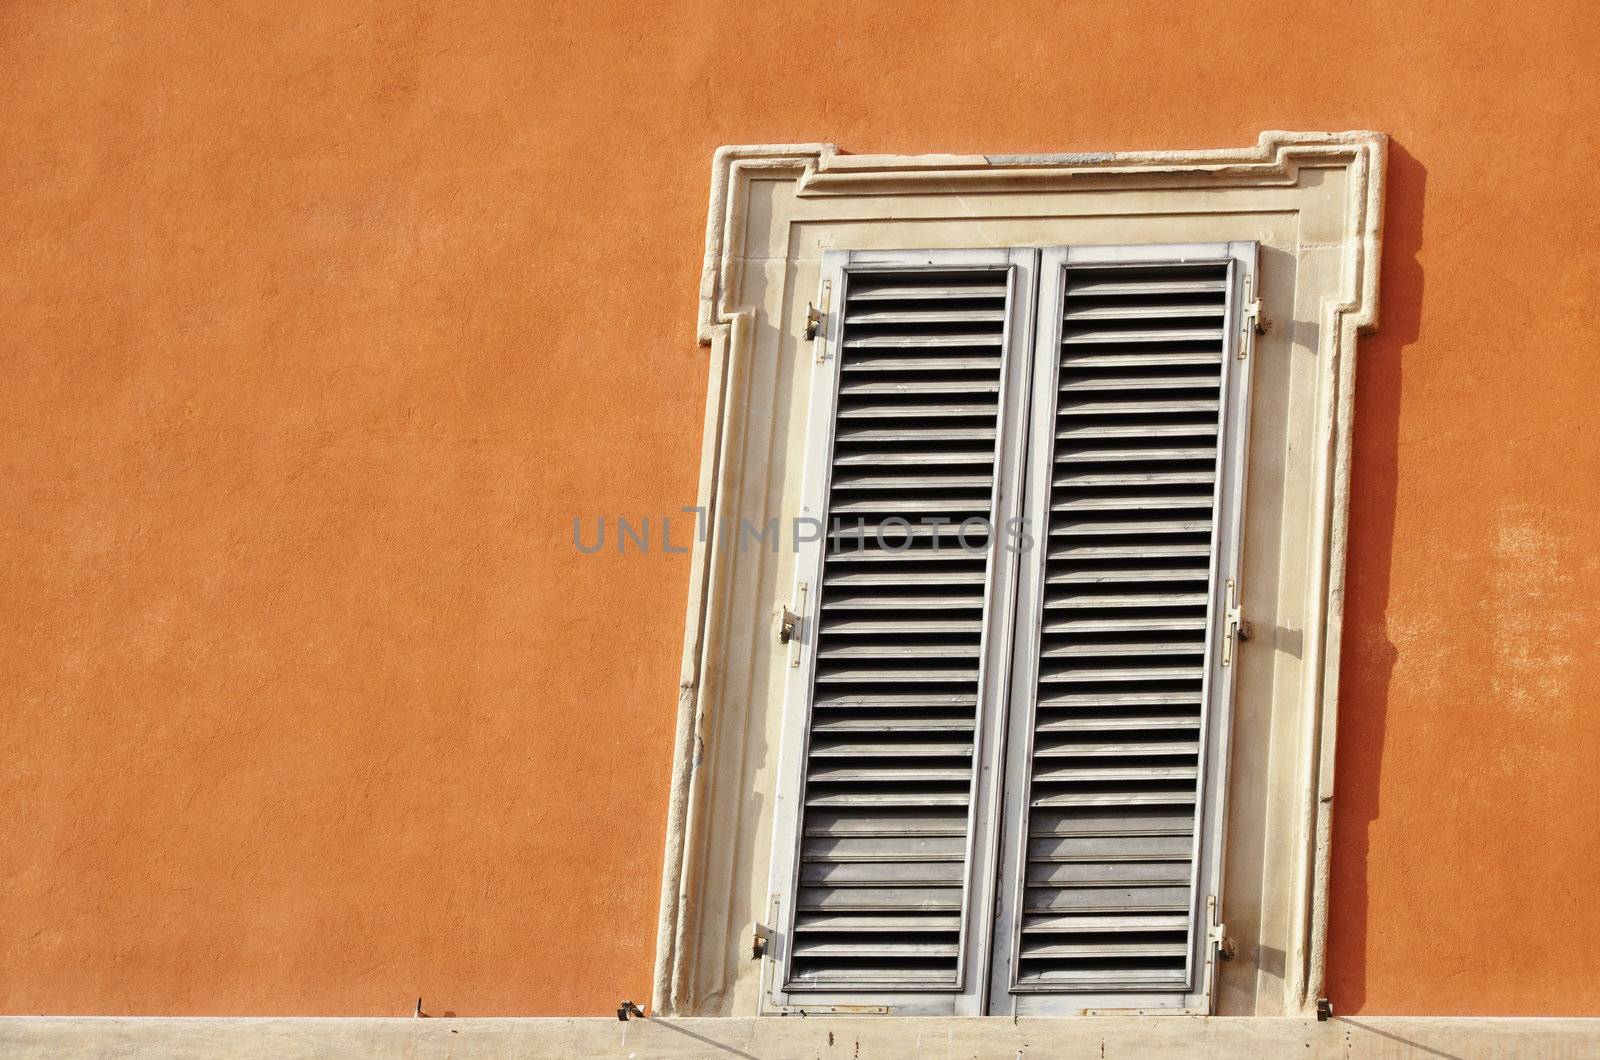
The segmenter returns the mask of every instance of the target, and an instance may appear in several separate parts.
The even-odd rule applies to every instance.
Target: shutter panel
[[[1008,768],[1007,907],[996,942],[1002,950],[992,1001],[996,1012],[1045,1013],[1092,1007],[1204,1007],[1207,897],[1218,891],[1228,681],[1219,661],[1224,581],[1236,577],[1245,369],[1237,357],[1240,295],[1253,259],[1253,243],[1209,247],[1047,250],[1041,269],[1040,322],[1028,505],[1030,524],[1042,528],[1039,554],[1026,566],[1019,615],[1016,705]]]
[[[1010,650],[1005,613],[1016,559],[993,545],[1019,503],[1021,417],[1012,413],[1025,393],[1034,252],[968,252],[831,255],[825,274],[836,297],[812,398],[805,515],[822,520],[827,536],[812,550],[798,553],[796,599],[804,599],[787,712],[799,718],[784,734],[786,782],[780,786],[773,881],[789,883],[773,914],[787,945],[779,957],[772,997],[779,1006],[880,1003],[891,1011],[978,1013],[987,987],[987,921],[973,912],[992,906],[994,772],[980,764],[999,752],[995,702],[1005,686]]]

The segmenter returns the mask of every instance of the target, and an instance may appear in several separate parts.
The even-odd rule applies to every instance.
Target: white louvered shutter
[[[1236,592],[1248,362],[1238,357],[1255,263],[1254,243],[1176,247],[1068,248],[1045,250],[1040,266],[1039,320],[1026,506],[1032,525],[1049,529],[1022,569],[1009,743],[1001,918],[995,936],[993,1013],[1041,1014],[1099,1008],[1207,1008],[1212,977],[1207,928],[1220,883],[1223,793],[1232,670],[1226,665],[1229,593]]]
[[[1231,688],[1250,363],[1242,358],[1257,269],[1255,243],[826,254],[822,279],[822,335],[800,351],[812,364],[802,515],[827,527],[826,536],[798,546],[792,606],[799,615],[789,665],[777,791],[764,1010],[869,1011],[915,1014],[1048,1014],[1100,1009],[1209,1009],[1213,984],[1213,905],[1219,897]]]
[[[804,515],[824,522],[827,538],[801,548],[796,558],[799,624],[792,654],[774,856],[772,920],[776,933],[770,984],[772,1006],[814,1010],[865,1005],[893,1012],[979,1014],[987,991],[988,913],[993,908],[999,705],[1010,665],[1009,614],[1017,556],[996,545],[1017,513],[1036,251],[829,254],[824,263],[824,298],[830,303],[821,338],[807,350],[814,361]]]

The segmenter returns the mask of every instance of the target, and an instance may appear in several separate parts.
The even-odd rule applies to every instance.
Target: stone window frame
[[[714,156],[697,336],[711,355],[697,505],[705,514],[692,553],[653,991],[658,1014],[753,1015],[760,1011],[762,963],[751,960],[752,932],[763,916],[785,654],[773,635],[775,617],[787,602],[793,555],[737,545],[739,520],[783,522],[797,510],[804,439],[804,317],[824,250],[1258,240],[1263,247],[1262,309],[1272,328],[1258,341],[1242,603],[1257,636],[1241,658],[1223,912],[1237,955],[1222,971],[1214,1004],[1227,1014],[1308,1016],[1322,996],[1356,342],[1376,326],[1386,136],[1375,132],[1266,132],[1251,149],[1044,155],[847,155],[828,143],[723,147]]]

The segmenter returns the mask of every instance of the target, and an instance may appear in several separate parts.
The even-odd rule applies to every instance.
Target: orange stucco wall
[[[1264,128],[1374,128],[1393,134],[1381,329],[1360,352],[1329,991],[1345,1013],[1600,1013],[1600,648],[1600,369],[1599,18],[1587,0],[1525,3],[912,2],[827,9],[755,1],[176,5],[14,0],[0,7],[0,396],[0,880],[0,1010],[12,1013],[410,1013],[582,1014],[648,995],[687,564],[680,556],[579,557],[569,543],[573,515],[659,514],[693,501],[707,363],[692,334],[711,150],[721,143],[820,140],[869,151],[1027,151],[1240,146]]]

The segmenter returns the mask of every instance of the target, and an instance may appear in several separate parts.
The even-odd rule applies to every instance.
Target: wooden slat
[[[959,917],[944,915],[894,914],[807,913],[798,918],[795,926],[797,933],[811,934],[825,932],[875,934],[879,933],[936,932],[957,933],[960,929]],[[1062,920],[1088,918],[1057,918]]]
[[[1068,915],[1037,914],[1027,918],[1025,924],[1029,930],[1043,934],[1097,934],[1126,932],[1140,934],[1155,932],[1188,930],[1188,916],[1155,914],[1139,915],[1115,914],[1096,915],[1092,914]]]
[[[1181,958],[1186,954],[1187,944],[1183,939],[1155,942],[1120,938],[1114,941],[1099,942],[1077,941],[1030,941],[1024,945],[1022,955],[1024,959],[1058,959],[1069,958],[1103,960],[1113,958],[1145,958],[1156,957]]]
[[[1184,886],[1066,888],[1039,886],[1027,888],[1024,897],[1024,911],[1030,913],[1093,913],[1097,914],[1142,912],[1179,913],[1187,911],[1189,904],[1189,888]]]
[[[975,373],[979,378],[950,380],[931,377],[912,380],[883,381],[874,379],[858,380],[847,378],[841,380],[839,391],[842,397],[899,395],[924,400],[943,393],[958,398],[997,394],[999,390],[998,377],[992,380],[981,377],[992,373]],[[1204,402],[1191,402],[1197,406],[1203,406]]]
[[[1130,836],[1057,837],[1051,836],[1030,840],[1027,857],[1034,861],[1120,861],[1179,860],[1187,862],[1192,852],[1193,839],[1186,835],[1134,835]]]
[[[840,790],[827,789],[809,794],[806,799],[806,806],[837,810],[854,809],[865,812],[890,808],[929,807],[967,809],[970,801],[967,793],[912,791]]]
[[[1164,416],[1215,415],[1219,407],[1217,399],[1197,398],[1135,400],[1120,400],[1105,398],[1065,398],[1058,404],[1058,414],[1062,416],[1115,415]]]
[[[965,856],[965,838],[959,835],[886,835],[870,835],[808,837],[803,841],[802,852],[807,858],[820,862],[961,861]]]
[[[1177,278],[1141,279],[1131,271],[1124,277],[1091,279],[1074,282],[1068,292],[1069,302],[1092,298],[1139,296],[1153,299],[1178,294],[1213,294],[1220,300],[1224,292],[1224,279],[1207,275]]]
[[[1001,362],[998,354],[991,356],[955,356],[949,355],[927,356],[895,355],[885,354],[873,356],[864,355],[855,358],[842,370],[853,375],[868,372],[966,372],[998,370]]]
[[[1139,344],[1158,343],[1221,343],[1223,336],[1222,328],[1186,327],[1165,327],[1142,329],[1097,329],[1069,330],[1063,339],[1063,345],[1074,346],[1135,343]]]
[[[1055,454],[1056,464],[1117,462],[1134,461],[1142,462],[1175,460],[1214,462],[1216,455],[1215,446],[1181,446],[1122,448],[1080,446],[1058,446]]]
[[[836,415],[840,422],[888,420],[893,421],[927,422],[932,419],[967,424],[980,420],[988,421],[991,431],[997,408],[992,400],[976,402],[953,401],[947,404],[934,404],[919,402],[904,403],[885,400],[868,400],[842,404]]]
[[[1171,756],[1193,757],[1198,751],[1197,741],[1142,741],[1126,737],[1115,741],[1050,743],[1042,742],[1034,749],[1038,758],[1070,758],[1148,756],[1158,757]]]
[[[1220,353],[1207,350],[1143,350],[1137,353],[1116,352],[1110,353],[1079,350],[1064,354],[1061,362],[1063,369],[1081,370],[1086,368],[1107,367],[1125,368],[1186,366],[1193,365],[1217,365],[1220,361]]]
[[[863,326],[904,324],[915,326],[919,325],[956,323],[967,324],[1003,324],[1005,311],[1003,304],[990,307],[961,309],[937,307],[884,309],[880,308],[856,310],[852,309],[845,317],[846,326]]]
[[[1222,318],[1226,307],[1216,302],[1197,303],[1165,302],[1159,301],[1116,303],[1088,306],[1079,301],[1065,310],[1064,320],[1070,323],[1090,322],[1110,320],[1181,320],[1187,318]]]
[[[939,957],[953,959],[960,953],[957,941],[906,941],[900,938],[886,939],[873,934],[846,942],[816,942],[796,940],[793,949],[795,958],[837,958],[841,957],[876,958],[922,958]]]
[[[1002,340],[1002,332],[999,326],[988,330],[956,333],[934,332],[915,334],[854,334],[848,330],[842,345],[845,350],[896,349],[962,347],[998,347]],[[840,366],[845,370],[864,361],[870,363],[871,358],[851,358]]]
[[[941,283],[936,279],[923,282],[913,279],[894,281],[876,281],[853,279],[848,294],[849,303],[895,301],[930,302],[1005,299],[1008,292],[1004,283]]]
[[[1220,380],[1214,371],[1209,376],[1201,373],[1127,374],[1116,375],[1100,374],[1085,374],[1072,377],[1061,383],[1059,390],[1064,394],[1107,391],[1126,393],[1148,390],[1216,390],[1220,385]]]
[[[951,757],[970,757],[973,747],[971,741],[888,740],[866,741],[860,739],[845,741],[814,739],[811,749],[812,757],[819,758],[865,759]]]
[[[874,913],[903,910],[914,910],[924,913],[946,910],[960,911],[962,895],[961,889],[956,887],[914,887],[850,888],[819,886],[804,886],[799,889],[797,905],[800,910],[831,912],[856,911]]]

